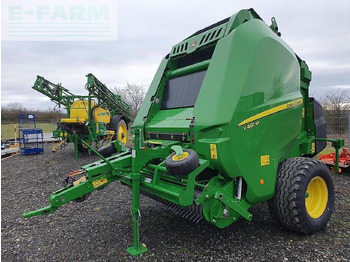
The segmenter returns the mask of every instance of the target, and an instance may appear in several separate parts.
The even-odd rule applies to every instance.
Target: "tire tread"
[[[280,165],[276,182],[276,188],[274,197],[268,202],[269,208],[272,215],[284,227],[291,230],[307,234],[312,234],[319,230],[319,226],[311,227],[305,220],[305,198],[301,197],[301,191],[303,188],[307,188],[312,170],[318,169],[329,170],[322,162],[313,159],[301,157],[294,157],[296,158],[285,159]],[[329,200],[330,202],[330,213],[333,209],[334,193],[334,189],[330,188],[333,195]],[[332,182],[330,186],[334,186]]]

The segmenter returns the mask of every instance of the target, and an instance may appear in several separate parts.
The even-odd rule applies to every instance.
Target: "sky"
[[[91,72],[111,89],[125,87],[127,82],[141,85],[147,90],[163,57],[170,52],[172,46],[198,30],[230,16],[242,9],[253,8],[269,26],[272,15],[276,18],[283,39],[309,66],[313,74],[310,93],[317,98],[324,96],[326,92],[339,89],[350,90],[350,1],[345,0],[291,1],[279,1],[197,0],[187,1],[119,0],[117,16],[118,41],[1,41],[1,48],[1,106],[16,102],[30,109],[42,109],[53,108],[54,104],[46,97],[31,88],[38,74],[55,83],[60,82],[74,94],[86,94],[84,87],[86,80],[85,75]]]

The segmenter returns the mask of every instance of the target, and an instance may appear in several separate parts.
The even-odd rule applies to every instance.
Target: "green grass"
[[[2,137],[4,140],[12,138],[14,138],[15,134],[14,128],[15,124],[1,124],[1,133]],[[52,133],[57,127],[58,126],[54,123],[37,123],[37,128],[42,128],[44,133]],[[17,135],[18,137],[18,132]]]
[[[326,145],[328,146],[314,157],[316,159],[317,159],[322,155],[326,154],[335,153],[335,149],[329,145]]]

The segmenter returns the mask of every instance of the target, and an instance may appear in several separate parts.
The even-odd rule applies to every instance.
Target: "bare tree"
[[[145,96],[145,92],[143,86],[140,85],[127,83],[127,86],[123,88],[115,88],[115,93],[116,93],[121,96],[122,100],[131,105],[131,112],[132,118],[135,118],[137,113],[140,108]]]
[[[320,100],[323,107],[324,113],[325,118],[327,123],[327,132],[331,135],[340,135],[345,134],[348,130],[348,125],[350,110],[350,99],[349,92],[345,90],[337,89],[339,90],[335,90],[327,92],[324,97]]]
[[[328,91],[325,95],[325,96],[321,98],[321,103],[324,109],[327,110],[332,111],[339,116],[342,116],[346,114],[350,109],[350,98],[349,91],[338,89],[339,90]]]
[[[9,103],[6,105],[1,106],[1,117],[3,120],[8,119],[16,119],[18,114],[21,113],[25,113],[26,111],[26,110],[23,106],[23,105],[17,102],[11,102],[13,103]]]
[[[16,111],[24,110],[24,108],[22,104],[17,102],[11,102],[4,106],[4,108],[7,108],[9,110],[18,110]]]
[[[26,108],[21,104],[17,102],[12,102],[14,103],[10,103],[1,106],[1,118],[2,120],[11,121],[16,121],[17,119],[18,114],[23,113],[31,113],[35,114],[37,120],[44,120],[55,119],[55,120],[65,116],[65,113],[59,109],[55,110],[50,108],[44,109],[28,109]]]

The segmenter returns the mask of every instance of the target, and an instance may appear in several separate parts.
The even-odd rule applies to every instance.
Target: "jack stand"
[[[77,160],[79,159],[78,154],[78,137],[75,133],[73,136],[74,148],[74,159]]]
[[[62,148],[62,145],[66,142],[67,138],[66,139],[62,139],[62,141],[58,143],[58,144],[52,147],[52,152],[57,152],[58,151],[61,146]]]
[[[133,244],[134,245],[127,248],[127,252],[132,255],[135,256],[139,255],[148,251],[147,247],[144,244],[140,244],[140,234],[139,230],[140,222],[140,213],[139,209],[140,201],[140,181],[141,177],[140,173],[135,173],[131,175],[132,179],[132,206],[133,228],[133,233],[134,239]]]
[[[313,139],[316,141],[324,141],[331,142],[332,144],[332,146],[335,150],[335,154],[336,158],[334,166],[333,173],[339,173],[339,150],[343,147],[345,143],[344,139],[336,139],[318,138]]]

